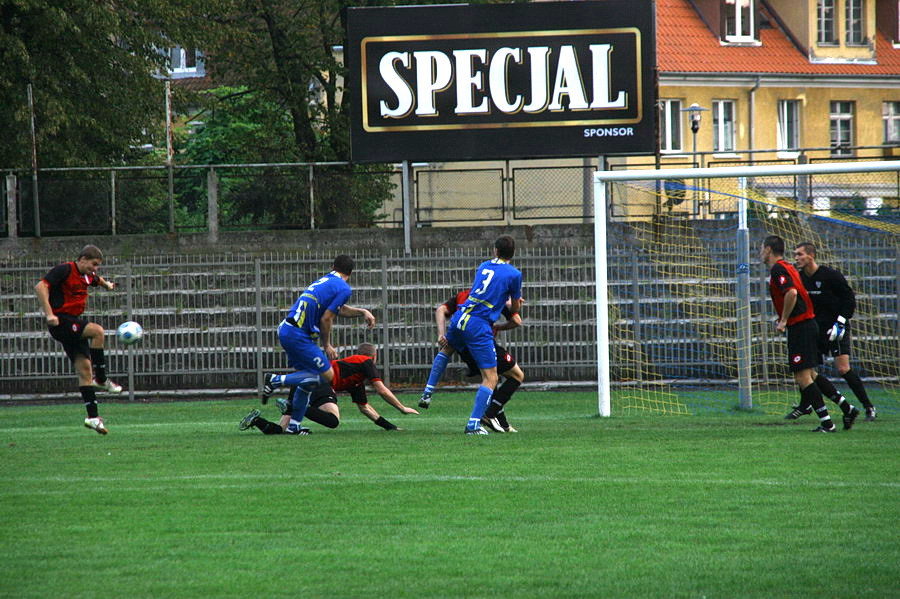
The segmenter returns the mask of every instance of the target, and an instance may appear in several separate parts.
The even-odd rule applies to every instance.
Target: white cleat
[[[111,393],[117,394],[122,392],[122,386],[117,384],[113,381],[111,379],[107,378],[105,382],[101,383],[94,379],[92,382],[92,387],[99,390],[105,391]]]
[[[481,422],[482,426],[490,432],[504,433],[507,432],[501,424],[496,417],[492,418],[482,417]]]
[[[105,435],[108,433],[108,429],[106,428],[102,418],[98,417],[96,418],[85,418],[84,423],[84,427],[94,430],[101,435]]]

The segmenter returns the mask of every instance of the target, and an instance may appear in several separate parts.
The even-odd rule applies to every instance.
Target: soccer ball
[[[140,341],[143,336],[143,329],[139,323],[132,321],[127,321],[120,325],[117,330],[117,337],[120,342],[126,345],[131,345]]]

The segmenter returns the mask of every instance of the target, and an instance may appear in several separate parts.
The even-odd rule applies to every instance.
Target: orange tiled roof
[[[657,0],[657,61],[661,73],[734,73],[812,75],[850,75],[873,76],[900,75],[900,53],[880,31],[876,34],[876,64],[855,64],[851,63],[831,64],[811,63],[805,55],[798,50],[784,32],[771,20],[774,28],[760,30],[761,46],[723,46],[687,0]]]

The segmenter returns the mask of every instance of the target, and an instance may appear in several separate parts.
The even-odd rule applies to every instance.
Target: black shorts
[[[819,363],[818,341],[819,337],[818,327],[814,319],[808,319],[787,327],[787,340],[790,372],[797,372],[809,368],[815,368]]]
[[[497,370],[498,374],[502,374],[513,368],[516,364],[514,357],[503,347],[495,342],[495,349],[497,360]],[[475,376],[479,374],[480,370],[470,352],[467,349],[460,353],[460,357],[466,364],[468,368],[466,374],[467,377]]]
[[[89,322],[86,318],[73,316],[64,314],[57,315],[59,321],[59,325],[52,327],[48,327],[49,332],[52,337],[63,345],[64,350],[69,359],[74,363],[77,356],[81,355],[90,359],[90,349],[88,339],[82,337],[83,332]]]
[[[337,403],[337,396],[335,392],[327,381],[323,381],[319,385],[313,392],[310,399],[310,406],[319,407],[327,403]],[[359,404],[364,404],[368,403],[366,389],[364,385],[361,384],[352,388],[348,391],[353,402]],[[294,396],[292,390],[290,397]]]
[[[327,403],[337,403],[337,399],[336,394],[328,382],[323,380],[312,393],[310,399],[310,406],[319,407]]]
[[[830,324],[825,327],[820,326],[818,342],[819,364],[824,362],[823,357],[827,355],[835,357],[841,355],[850,355],[851,341],[851,333],[849,329],[849,321],[845,326],[845,333],[843,338],[839,341],[828,341]]]

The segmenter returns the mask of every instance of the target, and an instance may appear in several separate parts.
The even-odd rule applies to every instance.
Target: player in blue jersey
[[[515,243],[512,237],[504,234],[495,241],[495,258],[484,262],[478,266],[469,296],[452,317],[446,336],[447,342],[461,354],[465,349],[470,352],[481,372],[482,382],[476,394],[472,411],[466,427],[466,434],[487,434],[487,430],[482,427],[481,422],[498,381],[497,360],[494,343],[493,325],[509,301],[509,314],[518,314],[523,303],[521,291],[522,283],[522,273],[509,263],[515,253]]]
[[[354,267],[354,260],[348,255],[340,255],[335,258],[332,271],[309,285],[291,307],[278,329],[280,343],[288,358],[288,364],[295,372],[285,375],[265,373],[262,401],[265,405],[273,391],[282,386],[299,387],[293,395],[291,427],[299,427],[310,401],[311,394],[323,379],[330,384],[334,381],[334,373],[330,360],[337,358],[337,352],[331,343],[331,334],[335,316],[363,317],[371,330],[375,324],[375,317],[367,310],[346,305],[352,293],[351,288],[347,282]]]

